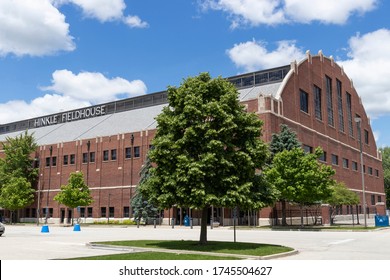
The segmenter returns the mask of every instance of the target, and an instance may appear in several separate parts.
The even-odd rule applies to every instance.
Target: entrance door
[[[70,224],[71,223],[72,215],[72,210],[70,209],[68,209],[68,216],[67,223]]]
[[[65,209],[61,208],[60,213],[61,211],[60,218],[60,223],[63,224],[65,220]]]

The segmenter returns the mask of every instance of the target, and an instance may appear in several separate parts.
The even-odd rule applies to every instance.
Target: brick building
[[[29,207],[18,213],[21,220],[36,220],[37,216],[44,217],[47,210],[50,217],[49,222],[58,223],[68,223],[72,210],[52,200],[62,185],[66,184],[70,173],[80,171],[84,173],[85,179],[92,192],[94,203],[86,208],[80,208],[76,216],[82,216],[85,221],[113,219],[128,219],[130,215],[129,205],[139,179],[139,171],[144,161],[156,128],[155,118],[167,103],[166,91],[145,95],[80,109],[7,124],[0,125],[0,141],[4,141],[7,136],[14,137],[27,130],[34,135],[39,146],[35,156],[39,165],[39,179],[35,202]],[[228,78],[238,89],[240,102],[246,105],[248,111],[254,112],[264,121],[263,136],[266,142],[270,141],[273,133],[278,133],[280,124],[286,124],[296,132],[300,141],[307,152],[311,152],[319,145],[325,152],[320,161],[333,166],[336,171],[335,179],[343,182],[363,198],[360,162],[359,128],[361,133],[364,166],[363,170],[365,184],[366,202],[369,207],[385,201],[383,174],[381,156],[378,152],[369,119],[351,80],[339,65],[321,53],[312,56],[308,51],[306,58],[300,62],[276,68],[241,75]],[[270,207],[259,212],[240,213],[241,223],[250,224],[251,220],[268,222],[273,213]],[[188,209],[179,209],[173,208],[162,213],[167,224],[171,218],[176,218],[176,223],[181,224],[185,215],[190,214],[196,219],[197,213]],[[213,208],[213,218],[224,225],[231,224],[232,212],[228,209]]]

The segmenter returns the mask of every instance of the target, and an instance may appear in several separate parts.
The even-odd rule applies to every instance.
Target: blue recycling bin
[[[80,224],[75,224],[74,227],[73,231],[81,231]]]
[[[190,219],[187,214],[184,218],[184,226],[190,226]]]
[[[375,226],[378,227],[384,227],[389,226],[389,216],[375,215]]]

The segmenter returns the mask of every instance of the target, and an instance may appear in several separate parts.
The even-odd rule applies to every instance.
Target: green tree
[[[27,181],[27,179],[22,177],[18,177],[8,176],[7,182],[3,185],[0,191],[0,206],[7,209],[11,211],[11,222],[14,220],[13,217],[15,211],[23,208],[33,203],[35,190],[31,187],[31,183]]]
[[[386,205],[387,209],[390,209],[390,147],[383,147],[385,148],[381,148],[380,150],[382,154],[382,161],[384,176],[384,187],[386,195]]]
[[[335,182],[335,184],[331,187],[332,189],[332,195],[325,201],[331,205],[331,211],[332,223],[335,216],[337,207],[339,207],[343,205],[356,205],[360,203],[360,199],[358,195],[354,192],[352,190],[348,189],[344,182]]]
[[[89,187],[84,183],[84,177],[82,172],[74,172],[76,173],[71,173],[67,185],[62,185],[61,190],[54,198],[54,200],[72,209],[73,209],[79,206],[86,206],[90,205],[93,201],[90,191]],[[74,215],[72,210],[72,226],[73,222]]]
[[[4,158],[0,158],[0,206],[10,210],[12,215],[13,215],[15,211],[23,208],[31,204],[34,199],[34,191],[33,187],[38,175],[38,170],[34,165],[34,159],[30,156],[37,150],[37,145],[32,134],[30,136],[27,131],[16,138],[6,137],[6,142],[2,144],[4,152]]]
[[[286,150],[276,154],[271,167],[265,171],[266,177],[280,192],[280,199],[299,204],[301,209],[301,225],[303,225],[303,205],[311,205],[326,200],[331,196],[332,192],[333,179],[331,178],[335,172],[332,167],[319,163],[318,159],[323,152],[321,148],[317,148],[313,154],[306,153],[300,148],[295,148],[290,151]]]
[[[151,177],[141,187],[141,191],[157,205],[163,208],[169,208],[175,205],[182,207],[188,207],[202,210],[200,243],[204,245],[207,241],[207,220],[208,208],[212,205],[218,207],[233,207],[237,206],[249,209],[259,209],[268,205],[273,200],[269,196],[275,193],[269,185],[265,184],[260,174],[256,174],[256,169],[261,170],[266,160],[267,154],[267,148],[261,139],[262,123],[255,114],[246,113],[243,106],[238,102],[238,92],[232,84],[221,78],[212,79],[208,73],[203,73],[198,76],[185,79],[179,88],[169,87],[168,92],[169,106],[166,106],[157,118],[157,130],[156,135],[152,143],[154,148],[150,152],[151,161],[157,165],[151,171]]]
[[[144,220],[147,225],[148,217],[154,217],[158,214],[158,209],[151,203],[148,200],[138,189],[150,178],[150,170],[152,166],[149,156],[147,156],[145,162],[140,171],[140,179],[136,194],[133,199],[131,203],[134,210],[134,214],[135,218],[139,220],[139,221]]]
[[[269,165],[272,165],[272,161],[275,155],[285,150],[291,150],[295,148],[301,148],[301,143],[298,141],[296,133],[289,128],[286,124],[280,124],[280,132],[272,135],[272,138],[269,147],[271,155],[269,159]],[[282,225],[287,225],[286,218],[286,202],[285,198],[280,200],[282,207]]]

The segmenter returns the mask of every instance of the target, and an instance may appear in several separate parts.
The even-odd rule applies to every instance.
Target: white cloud
[[[390,115],[390,78],[390,51],[390,30],[386,29],[380,29],[376,31],[362,35],[358,34],[349,39],[348,59],[337,62],[344,67],[346,73],[353,81],[358,94],[361,96],[366,110],[371,117],[376,117],[382,115]]]
[[[17,0],[0,0],[0,56],[4,56],[10,54],[14,54],[18,56],[28,55],[35,56],[41,56],[55,53],[59,51],[71,51],[75,49],[73,38],[69,34],[69,25],[65,21],[65,16],[58,11],[51,3],[50,0],[37,0],[33,1]]]
[[[324,23],[339,24],[345,23],[352,14],[363,14],[372,10],[377,6],[378,0],[347,0],[343,1],[335,0],[329,0],[325,1],[321,0],[251,0],[201,0],[200,2],[203,9],[207,9],[220,10],[228,13],[231,19],[233,28],[242,25],[250,24],[255,26],[262,25],[271,25],[282,24],[288,22],[309,23],[313,21],[319,21]]]
[[[276,50],[269,51],[265,43],[253,41],[235,44],[233,48],[227,50],[227,54],[237,67],[242,68],[248,72],[264,69],[275,67],[287,64],[295,60],[299,61],[306,55],[296,46],[294,41],[278,41]]]
[[[47,87],[43,87],[42,90],[46,90],[53,91],[58,94],[81,100],[89,101],[93,103],[100,103],[110,101],[124,97],[131,97],[137,95],[141,95],[146,93],[146,85],[140,80],[129,81],[123,78],[117,77],[110,79],[105,77],[103,74],[94,72],[82,72],[78,74],[75,74],[68,70],[58,70],[53,73],[52,85]]]
[[[70,71],[66,70],[58,70],[53,73],[53,78],[51,86],[40,88],[44,91],[50,91],[54,92],[35,99],[30,102],[19,100],[13,100],[6,103],[0,104],[0,123],[7,123],[16,121],[54,113],[93,105],[99,103],[107,102],[115,100],[119,98],[136,96],[146,93],[146,85],[140,80],[129,81],[125,79],[118,77],[110,79],[100,73],[84,72],[78,74],[74,74]]]
[[[133,28],[144,28],[148,27],[148,23],[142,20],[137,16],[125,16],[123,11],[127,8],[124,0],[109,0],[111,1],[103,0],[52,0],[58,5],[62,5],[68,3],[72,3],[82,9],[84,16],[91,18],[95,18],[102,22],[116,21],[120,21]]]

